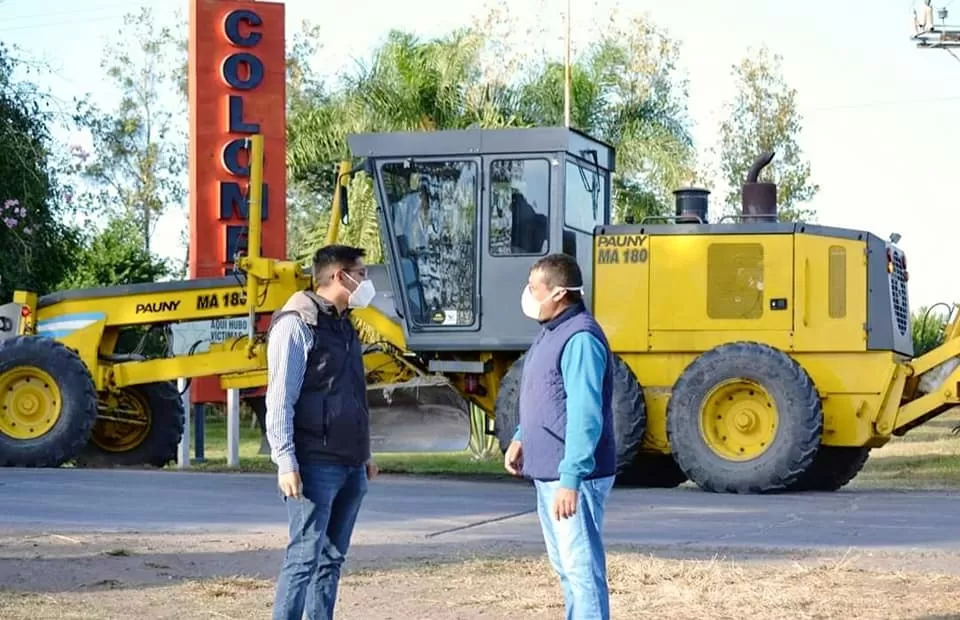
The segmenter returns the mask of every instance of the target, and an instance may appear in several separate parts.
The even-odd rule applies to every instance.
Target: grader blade
[[[367,390],[370,413],[371,450],[376,453],[393,452],[451,452],[467,450],[470,439],[470,406],[449,383],[442,379],[420,377],[404,383],[369,385]]]

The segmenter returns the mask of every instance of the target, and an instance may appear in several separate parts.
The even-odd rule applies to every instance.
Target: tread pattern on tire
[[[616,447],[617,476],[625,475],[629,477],[629,471],[637,465],[637,458],[646,427],[646,404],[642,388],[631,369],[619,356],[613,354],[614,363],[612,409]]]
[[[845,447],[821,445],[811,465],[803,475],[789,487],[791,491],[819,491],[830,492],[838,490],[853,480],[860,472],[869,458],[871,449],[867,447]]]
[[[0,341],[0,372],[16,366],[36,366],[51,375],[56,382],[62,399],[60,418],[48,433],[36,439],[20,440],[0,434],[0,466],[29,467],[57,467],[70,461],[86,445],[92,432],[96,415],[96,397],[95,386],[87,368],[78,354],[56,340],[41,336],[29,335]]]
[[[184,431],[185,413],[181,397],[175,382],[158,382],[127,388],[139,392],[147,404],[151,418],[151,427],[149,435],[135,449],[125,452],[109,452],[102,449],[91,440],[84,447],[76,459],[76,464],[81,467],[128,467],[147,466],[161,468],[177,459],[178,447]]]
[[[503,377],[498,387],[498,392],[494,407],[495,415],[495,428],[501,452],[505,453],[511,442],[519,421],[519,391],[525,354],[523,354],[514,361]]]
[[[741,341],[721,345],[700,355],[684,371],[674,386],[668,406],[667,431],[672,451],[679,466],[701,489],[712,492],[761,493],[786,490],[810,467],[818,450],[823,426],[823,416],[820,398],[808,373],[792,358],[778,349],[758,342]],[[729,461],[715,454],[706,443],[700,431],[701,403],[712,388],[722,381],[740,377],[762,384],[776,402],[778,417],[777,429],[773,442],[763,454],[752,460],[741,462]]]
[[[614,432],[617,449],[617,474],[627,471],[633,466],[641,444],[646,424],[646,407],[642,389],[630,367],[618,355],[613,355],[614,367],[612,408],[614,421]],[[503,453],[507,450],[519,421],[519,392],[524,356],[520,356],[511,366],[501,381],[495,403],[495,416],[498,442]]]

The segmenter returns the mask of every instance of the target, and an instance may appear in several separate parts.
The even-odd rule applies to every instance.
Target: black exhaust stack
[[[674,190],[675,199],[676,221],[679,223],[707,223],[708,203],[709,190],[698,188],[691,187]]]
[[[742,214],[744,223],[761,222],[778,222],[777,193],[777,187],[775,183],[767,182],[757,182],[760,171],[772,161],[775,155],[774,151],[768,151],[759,156],[748,171],[746,181],[742,186]]]

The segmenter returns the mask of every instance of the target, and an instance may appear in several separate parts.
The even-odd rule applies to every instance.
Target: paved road
[[[776,496],[742,496],[710,494],[690,488],[667,490],[615,490],[608,509],[606,532],[609,543],[688,547],[845,549],[849,547],[960,552],[960,493],[847,490],[830,494],[803,494]],[[204,531],[245,532],[276,529],[285,523],[285,514],[276,494],[273,475],[209,474],[176,472],[0,469],[0,534],[34,531]],[[450,480],[382,476],[372,484],[357,530],[387,540],[530,542],[539,539],[532,488],[521,483],[465,482]]]

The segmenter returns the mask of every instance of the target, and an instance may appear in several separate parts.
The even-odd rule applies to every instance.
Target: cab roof
[[[347,135],[347,143],[354,156],[377,159],[385,158],[499,155],[521,155],[529,153],[564,152],[597,165],[610,173],[615,170],[615,147],[576,129],[561,127],[537,127],[528,128],[444,130],[434,131],[365,133]]]

